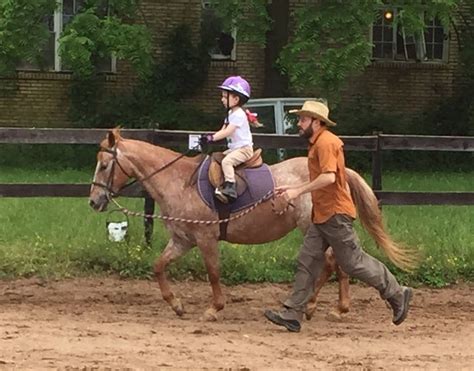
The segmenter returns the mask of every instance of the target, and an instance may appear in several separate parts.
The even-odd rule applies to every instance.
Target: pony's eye
[[[101,162],[99,168],[101,170],[105,170],[107,168],[107,164],[103,162]]]

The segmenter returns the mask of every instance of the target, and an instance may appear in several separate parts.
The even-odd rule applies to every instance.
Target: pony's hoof
[[[203,319],[204,321],[209,322],[214,322],[218,320],[217,311],[213,308],[209,308],[204,312]]]
[[[316,306],[308,306],[305,312],[306,321],[307,320],[311,320],[316,310]]]
[[[173,299],[171,306],[174,311],[177,315],[181,317],[184,313],[184,308],[180,300],[178,299]]]
[[[342,319],[342,317],[340,313],[334,310],[332,310],[327,314],[326,318],[328,321],[335,322],[340,322]]]
[[[340,305],[338,308],[339,313],[344,314],[348,313],[350,309],[350,308],[349,304],[345,305]]]

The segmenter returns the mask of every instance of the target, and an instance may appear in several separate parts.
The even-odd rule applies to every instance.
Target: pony
[[[189,220],[213,221],[217,219],[217,213],[205,205],[198,192],[196,185],[189,181],[202,161],[202,155],[189,157],[165,148],[142,141],[122,138],[119,128],[107,132],[106,138],[100,143],[100,149],[97,155],[97,163],[89,194],[89,205],[98,212],[104,212],[112,198],[117,195],[130,179],[136,179],[144,188],[160,207],[162,215]],[[166,268],[169,263],[177,259],[195,246],[199,248],[203,258],[212,290],[212,301],[203,318],[210,321],[217,319],[217,313],[225,307],[225,301],[220,282],[218,246],[219,236],[219,224],[206,225],[166,219],[162,219],[171,236],[165,248],[154,264],[154,273],[159,285],[163,299],[167,302],[178,316],[184,315],[184,307],[179,298],[174,295],[166,276]],[[251,211],[229,222],[227,230],[226,241],[238,244],[260,244],[280,239],[294,229],[299,228],[304,234],[311,223],[311,204],[310,194],[306,194],[293,201],[293,205],[283,213],[275,213],[271,201],[262,202]],[[390,259],[399,267],[409,266],[410,259],[405,250],[396,244],[385,231],[376,196],[370,187],[360,175],[351,169],[347,169],[347,181],[362,224]],[[337,266],[331,248],[326,253],[326,266],[324,271],[315,283],[315,293],[308,304],[305,316],[310,320],[316,308],[316,295],[335,270],[339,280],[339,301],[337,313],[348,312],[350,303],[349,290],[349,277]],[[307,158],[298,156],[270,166],[275,185],[292,184],[300,183],[308,179]]]

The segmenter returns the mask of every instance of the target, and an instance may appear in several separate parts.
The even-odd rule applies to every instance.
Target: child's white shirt
[[[246,114],[243,109],[240,107],[233,112],[229,111],[228,120],[229,124],[236,127],[235,131],[227,138],[227,144],[229,149],[234,150],[246,146],[253,146],[252,136],[248,119]],[[227,118],[225,119],[226,123],[227,123]]]

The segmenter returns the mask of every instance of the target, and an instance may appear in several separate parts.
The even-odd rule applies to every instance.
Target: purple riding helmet
[[[247,98],[250,98],[251,90],[250,84],[246,80],[240,76],[231,76],[226,78],[222,84],[217,88],[224,90],[239,94]]]

